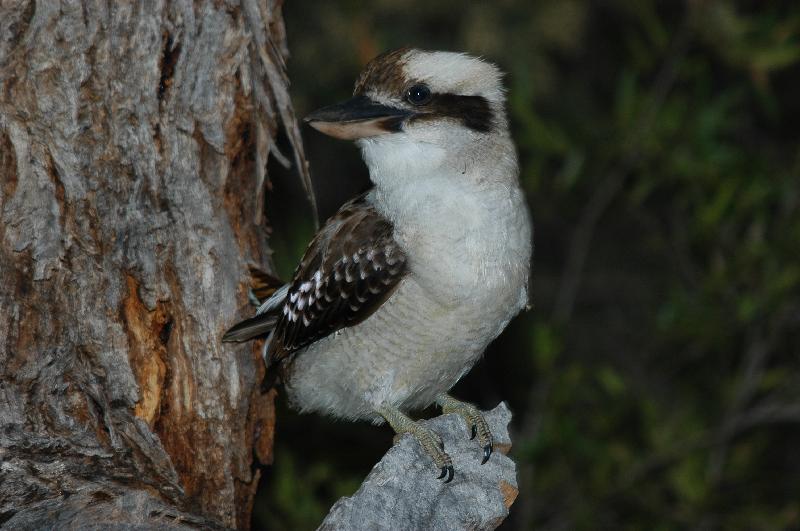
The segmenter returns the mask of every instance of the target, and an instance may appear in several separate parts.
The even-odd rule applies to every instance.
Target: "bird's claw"
[[[485,464],[491,456],[493,452],[493,438],[489,426],[482,414],[476,407],[471,404],[459,401],[447,395],[445,395],[439,398],[439,402],[442,406],[443,413],[455,413],[462,417],[465,421],[470,430],[470,440],[474,440],[476,437],[483,450],[481,464]]]
[[[491,441],[490,443],[483,447],[483,457],[481,463],[481,465],[485,464],[489,459],[491,455],[493,452],[493,444]]]
[[[418,422],[413,421],[405,417],[392,416],[391,411],[387,412],[395,423],[393,426],[397,433],[407,433],[413,436],[420,445],[425,454],[429,456],[435,465],[441,472],[437,479],[444,479],[444,483],[448,483],[452,481],[454,476],[454,469],[451,458],[445,451],[443,441],[440,436],[429,428]]]
[[[446,477],[444,483],[448,483],[451,482],[454,476],[454,469],[452,465],[441,466],[441,474],[436,479],[442,479]]]

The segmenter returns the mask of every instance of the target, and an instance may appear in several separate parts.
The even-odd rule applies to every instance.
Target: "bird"
[[[258,308],[256,315],[231,327],[222,340],[235,343],[266,336],[263,352],[268,371],[281,380],[290,406],[302,413],[313,412],[347,420],[389,424],[397,434],[412,434],[440,472],[438,478],[450,483],[455,471],[439,434],[408,416],[433,404],[462,417],[473,439],[477,436],[484,464],[493,452],[493,436],[478,407],[450,396],[449,391],[473,366],[516,314],[529,306],[529,283],[533,245],[533,225],[520,180],[516,149],[509,130],[502,71],[491,62],[465,53],[404,48],[383,53],[369,62],[356,81],[352,99],[316,110],[304,119],[315,130],[335,138],[355,141],[369,170],[371,189],[344,204],[315,234],[289,282],[276,289]]]

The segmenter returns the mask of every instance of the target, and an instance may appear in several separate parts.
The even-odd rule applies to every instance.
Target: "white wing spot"
[[[386,245],[384,253],[386,264],[390,266],[396,264],[397,260],[394,256],[394,249],[390,246]]]

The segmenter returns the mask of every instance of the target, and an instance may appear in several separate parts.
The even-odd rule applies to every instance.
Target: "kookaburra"
[[[478,409],[447,394],[527,302],[532,249],[532,225],[519,182],[517,156],[509,131],[501,73],[495,65],[461,53],[402,49],[377,56],[362,71],[350,100],[315,111],[304,120],[317,130],[335,138],[355,140],[368,167],[373,188],[345,204],[315,235],[290,281],[259,306],[256,316],[232,327],[223,340],[238,341],[269,335],[264,357],[269,371],[278,371],[291,405],[302,412],[316,412],[344,419],[388,422],[397,433],[412,433],[449,482],[453,476],[452,463],[438,435],[406,415],[437,402],[445,413],[459,413],[483,448],[483,463],[492,455],[492,435]]]

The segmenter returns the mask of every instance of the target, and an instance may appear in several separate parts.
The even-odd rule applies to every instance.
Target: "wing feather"
[[[296,351],[340,329],[357,324],[375,312],[392,293],[406,272],[406,255],[394,239],[392,224],[367,201],[365,194],[344,205],[336,215],[328,221],[312,242],[296,271],[280,314],[268,352],[270,362],[281,360]]]
[[[372,315],[391,295],[406,272],[406,255],[394,239],[392,224],[371,205],[364,194],[344,205],[320,230],[310,244],[294,273],[292,281],[276,290],[269,299],[262,304],[255,316],[232,327],[223,337],[223,341],[243,341],[272,332],[267,352],[268,365],[283,359],[300,349],[340,329],[355,325]]]
[[[223,341],[243,341],[272,333],[267,352],[268,365],[283,359],[300,349],[340,329],[358,324],[377,310],[391,295],[406,272],[406,257],[402,249],[394,239],[392,224],[371,205],[364,194],[344,205],[315,236],[294,273],[292,281],[276,290],[259,308],[256,316],[235,325],[223,337]]]

